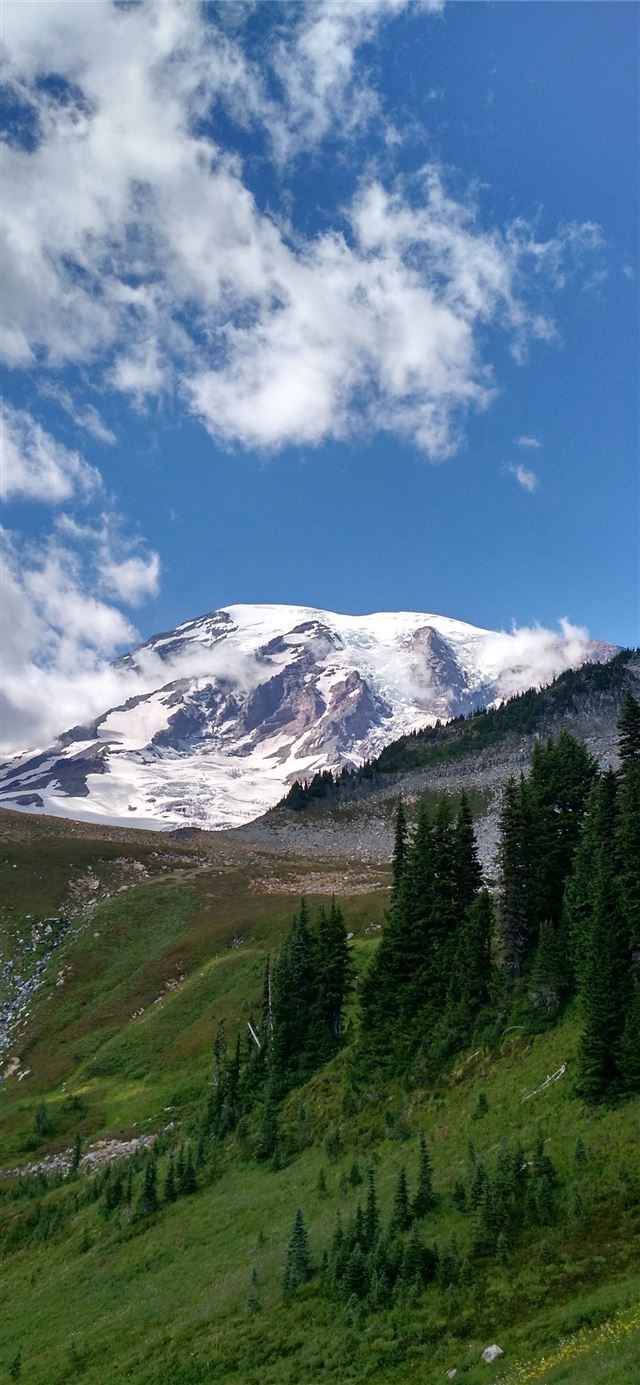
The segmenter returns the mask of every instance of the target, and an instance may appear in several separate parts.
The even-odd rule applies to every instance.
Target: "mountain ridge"
[[[587,639],[565,623],[558,634],[538,629],[508,634],[430,613],[388,611],[353,617],[313,607],[264,604],[226,606],[149,638],[113,665],[121,699],[89,722],[62,732],[54,746],[15,758],[0,770],[0,803],[13,808],[162,829],[184,824],[217,829],[245,824],[275,804],[294,780],[327,768],[357,767],[402,735],[493,704],[565,668],[610,657],[616,647]]]

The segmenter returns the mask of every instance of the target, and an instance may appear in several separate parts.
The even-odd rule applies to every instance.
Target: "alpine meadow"
[[[487,0],[1,0],[2,158],[0,706],[0,1381],[63,1385],[631,1385],[640,1378],[640,631],[638,6],[601,0],[493,5]]]

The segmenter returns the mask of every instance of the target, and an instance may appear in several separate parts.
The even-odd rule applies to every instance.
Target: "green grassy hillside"
[[[346,1050],[287,1100],[282,1119],[286,1163],[276,1171],[252,1158],[252,1126],[215,1150],[198,1171],[198,1190],[138,1221],[125,1201],[109,1213],[89,1173],[0,1183],[1,1286],[0,1377],[44,1385],[68,1382],[191,1385],[217,1381],[235,1385],[349,1384],[427,1385],[455,1366],[468,1385],[491,1378],[505,1385],[629,1384],[640,1353],[638,1234],[640,1227],[640,1101],[588,1109],[574,1094],[578,1022],[572,1015],[547,1034],[504,1033],[493,1050],[470,1050],[428,1091],[355,1079]],[[44,1161],[82,1136],[84,1149],[101,1138],[157,1134],[161,1189],[174,1142],[190,1136],[210,1077],[212,1042],[221,1017],[231,1038],[259,1008],[263,963],[285,935],[301,886],[311,900],[334,889],[342,900],[359,972],[375,947],[390,879],[385,871],[277,857],[215,839],[172,840],[140,834],[105,834],[5,815],[1,836],[5,953],[26,966],[27,939],[43,918],[71,901],[69,930],[56,948],[8,1054],[20,1067],[3,1081],[0,1163],[6,1169]],[[490,1167],[503,1140],[520,1139],[528,1155],[541,1133],[556,1170],[562,1215],[522,1235],[506,1264],[480,1258],[465,1284],[436,1283],[380,1313],[358,1315],[322,1295],[316,1276],[289,1305],[282,1298],[283,1261],[296,1207],[303,1207],[316,1267],[332,1236],[337,1211],[347,1218],[363,1193],[352,1170],[373,1163],[383,1219],[388,1214],[400,1164],[415,1183],[420,1127],[429,1136],[437,1204],[420,1228],[427,1243],[468,1245],[471,1225],[453,1197],[456,1182],[466,1176],[469,1140]],[[481,1350],[495,1340],[506,1352],[498,1366],[480,1363]],[[143,1178],[143,1155],[133,1159],[134,1186]],[[538,1090],[565,1063],[564,1075]],[[586,1156],[575,1157],[578,1136]],[[322,1169],[327,1193],[317,1189]]]

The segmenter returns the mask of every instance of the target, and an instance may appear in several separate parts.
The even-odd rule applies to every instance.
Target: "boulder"
[[[446,1378],[451,1380],[455,1379],[458,1375],[458,1368],[450,1368],[446,1373]]]
[[[504,1351],[498,1344],[491,1344],[482,1353],[481,1360],[489,1365],[504,1356]]]

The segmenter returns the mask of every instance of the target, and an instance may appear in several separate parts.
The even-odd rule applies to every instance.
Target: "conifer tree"
[[[192,1152],[190,1144],[187,1144],[185,1149],[182,1173],[179,1187],[179,1191],[182,1196],[189,1196],[197,1190],[197,1183],[194,1166]]]
[[[482,889],[469,908],[459,933],[458,953],[453,968],[458,993],[467,1012],[474,1016],[490,1000],[492,972],[491,951],[495,923],[493,902],[488,890]]]
[[[588,1100],[598,1100],[618,1084],[620,1074],[618,1064],[619,1046],[625,1024],[630,987],[627,936],[622,914],[619,885],[613,863],[602,859],[596,881],[593,911],[587,942],[580,997],[584,1027],[580,1043],[579,1066],[579,1091]]]
[[[469,800],[464,790],[461,794],[455,828],[456,893],[458,917],[462,920],[473,903],[480,889],[482,881],[482,873],[477,854],[477,846]]]
[[[617,847],[620,875],[621,904],[623,908],[631,952],[635,954],[635,964],[640,963],[640,759],[630,756],[623,764],[618,793],[618,814]]]
[[[300,1286],[310,1279],[313,1271],[309,1248],[308,1236],[301,1207],[296,1209],[293,1228],[286,1255],[283,1290],[285,1298],[289,1298],[295,1294]]]
[[[328,913],[321,909],[318,922],[316,965],[318,990],[318,999],[323,1047],[334,1046],[342,1037],[342,1011],[347,996],[352,988],[352,973],[353,969],[343,914],[333,896]]]
[[[415,1218],[422,1218],[434,1207],[435,1203],[432,1181],[431,1163],[424,1131],[420,1130],[420,1134],[418,1175],[417,1188],[412,1204],[412,1213]]]
[[[629,762],[640,763],[640,701],[628,690],[624,697],[618,722],[619,740],[619,752],[622,763],[625,768]]]
[[[564,938],[560,925],[555,925],[550,919],[540,925],[538,944],[533,961],[529,990],[533,1006],[542,1016],[555,1017],[563,1002],[567,991],[567,974]]]
[[[157,1170],[156,1161],[153,1156],[149,1156],[145,1165],[142,1188],[137,1207],[137,1217],[146,1217],[154,1214],[158,1208],[157,1183]]]
[[[72,1172],[77,1172],[79,1168],[81,1160],[81,1153],[82,1145],[80,1133],[77,1133],[75,1138],[72,1156],[71,1167]]]
[[[168,1164],[164,1187],[164,1201],[168,1203],[172,1203],[176,1201],[178,1195],[176,1185],[174,1161],[171,1157]]]
[[[533,855],[534,823],[530,797],[523,777],[518,784],[512,777],[507,783],[504,790],[500,818],[500,920],[503,934],[507,967],[515,979],[521,975],[530,952],[535,918],[535,871]]]
[[[402,882],[407,850],[407,821],[403,801],[399,797],[396,810],[394,844],[392,859],[393,894],[398,894]]]
[[[401,1166],[398,1174],[392,1207],[391,1224],[395,1230],[402,1231],[406,1230],[411,1224],[411,1214],[407,1182],[405,1166]]]
[[[367,1171],[367,1196],[364,1216],[366,1243],[369,1250],[374,1246],[378,1236],[380,1227],[380,1220],[373,1168],[370,1164]]]
[[[266,1091],[259,1142],[256,1152],[258,1158],[262,1160],[272,1159],[278,1143],[277,1103],[273,1086],[271,1083]]]

